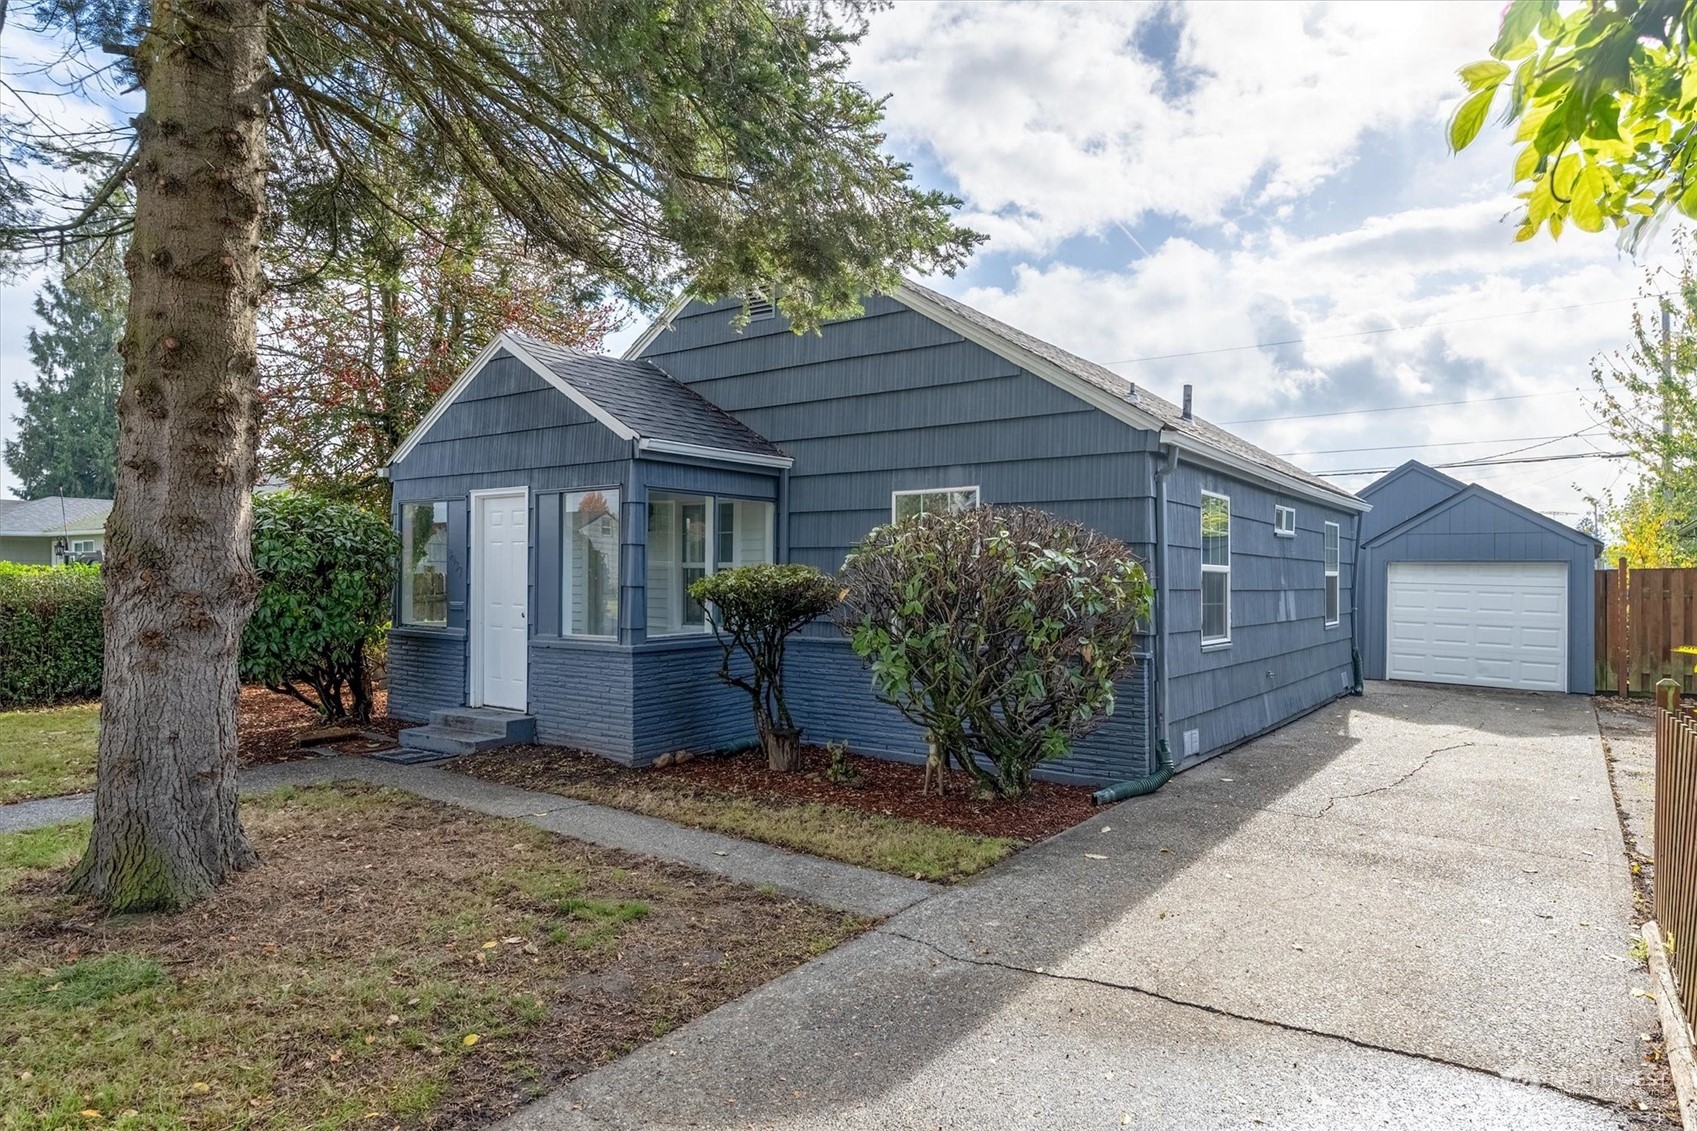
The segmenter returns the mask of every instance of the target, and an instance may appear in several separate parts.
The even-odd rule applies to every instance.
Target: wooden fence
[[[1682,1010],[1689,1024],[1697,1017],[1697,903],[1697,718],[1674,699],[1675,709],[1657,711],[1654,817],[1654,857],[1653,881],[1655,918],[1665,945],[1671,936],[1668,958],[1679,992]]]
[[[1619,568],[1594,573],[1596,589],[1595,615],[1596,686],[1599,693],[1651,695],[1658,680],[1671,678],[1679,681],[1686,696],[1697,692],[1697,678],[1692,670],[1697,657],[1673,652],[1674,647],[1697,644],[1697,568],[1627,570],[1623,558]]]

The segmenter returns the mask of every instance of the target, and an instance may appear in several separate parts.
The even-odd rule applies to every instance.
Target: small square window
[[[1296,512],[1293,506],[1277,505],[1275,509],[1275,534],[1280,537],[1294,538],[1296,533]]]

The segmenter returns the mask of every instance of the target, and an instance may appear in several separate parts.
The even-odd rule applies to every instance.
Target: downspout
[[[1351,694],[1358,697],[1364,695],[1364,687],[1361,657],[1359,650],[1358,593],[1358,574],[1362,551],[1360,536],[1362,524],[1361,513],[1354,515],[1352,533],[1355,549],[1351,565],[1351,648],[1353,684]]]
[[[1156,686],[1154,702],[1157,767],[1152,773],[1102,788],[1092,793],[1092,803],[1099,806],[1155,792],[1170,780],[1174,772],[1166,732],[1169,712],[1167,586],[1169,561],[1167,531],[1167,480],[1176,468],[1179,454],[1176,445],[1166,445],[1163,449],[1164,459],[1154,472],[1156,504],[1155,527],[1155,554],[1157,567],[1154,605],[1156,634],[1155,665]]]

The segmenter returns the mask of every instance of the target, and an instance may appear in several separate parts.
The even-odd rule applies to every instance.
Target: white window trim
[[[919,495],[962,493],[971,493],[973,499],[972,506],[981,505],[981,491],[978,485],[969,486],[952,486],[894,490],[891,493],[891,522],[897,521],[896,508],[898,498]]]
[[[1225,636],[1210,637],[1205,634],[1205,626],[1201,638],[1201,643],[1204,649],[1222,648],[1231,645],[1232,610],[1231,561],[1232,557],[1231,534],[1231,498],[1225,494],[1204,490],[1200,493],[1204,499],[1211,498],[1220,499],[1226,503],[1228,516],[1226,536],[1227,542],[1226,566],[1210,565],[1204,561],[1201,566],[1201,573],[1222,573],[1227,577],[1225,594],[1226,626]],[[1205,603],[1205,592],[1199,586],[1199,605]],[[1203,512],[1199,507],[1199,534],[1201,533]]]
[[[623,603],[624,595],[622,583],[624,550],[624,490],[618,483],[577,488],[565,491],[561,494],[560,519],[561,536],[559,549],[560,557],[561,596],[559,636],[575,640],[602,642],[616,642],[619,638],[618,626],[624,615]],[[565,501],[575,495],[584,495],[592,492],[611,493],[618,499],[618,512],[615,516],[620,528],[619,562],[614,584],[618,592],[615,619],[615,631],[611,634],[572,633],[569,629],[573,596],[571,571],[568,566],[571,512],[566,511]]]
[[[1339,579],[1338,617],[1324,620],[1325,628],[1337,627],[1341,622],[1341,524],[1334,522],[1325,522],[1323,528],[1322,557],[1323,573],[1326,585],[1323,591],[1323,605],[1332,579]],[[1327,543],[1334,534],[1337,536],[1338,556],[1338,568],[1329,568],[1325,560]],[[1323,617],[1326,613],[1323,606]]]
[[[1274,528],[1275,536],[1285,538],[1294,538],[1296,534],[1296,511],[1294,506],[1279,504],[1275,506],[1275,517]],[[1281,521],[1286,516],[1290,517],[1288,527]]]
[[[698,498],[706,500],[705,576],[713,576],[720,570],[717,562],[718,504],[723,501],[764,503],[768,506],[766,528],[768,553],[773,563],[777,562],[777,551],[775,541],[776,501],[731,494],[695,493],[670,489],[663,489],[650,493],[674,501],[689,498]],[[682,626],[662,632],[645,631],[645,639],[669,639],[695,637],[714,632],[710,610],[699,628]],[[647,537],[647,524],[645,520],[644,527],[644,556],[646,560],[648,550]],[[678,561],[681,570],[681,532],[676,532],[680,540]]]

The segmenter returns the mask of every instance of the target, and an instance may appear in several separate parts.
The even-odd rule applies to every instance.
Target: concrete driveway
[[[1644,1038],[1657,1026],[1643,974],[1627,957],[1631,904],[1623,845],[1590,703],[1583,698],[1379,683],[1269,736],[1183,774],[1157,795],[1124,803],[981,878],[920,904],[845,947],[588,1076],[511,1120],[510,1128],[1326,1128],[1586,1129],[1665,1125],[1638,1080]]]

